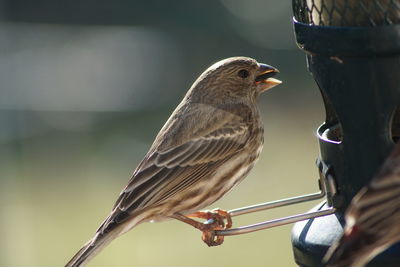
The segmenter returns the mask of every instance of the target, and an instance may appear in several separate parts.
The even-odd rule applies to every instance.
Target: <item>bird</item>
[[[257,102],[260,94],[282,82],[272,77],[279,72],[276,68],[247,57],[231,57],[214,63],[199,76],[161,129],[147,153],[134,171],[131,178],[118,197],[111,212],[97,230],[94,235],[75,255],[65,266],[70,267],[83,266],[114,239],[141,223],[145,222],[175,219],[189,224],[203,232],[202,239],[209,246],[221,245],[224,237],[215,235],[215,230],[230,228],[232,223],[228,212],[221,210],[199,211],[215,202],[236,185],[248,174],[255,164],[262,150],[264,138],[263,124]],[[208,219],[211,223],[203,223],[192,218]]]
[[[400,221],[400,144],[397,144],[392,152],[386,160],[377,175],[373,178],[369,184],[361,189],[352,200],[345,214],[345,222],[344,233],[338,241],[330,247],[324,258],[325,266],[334,267],[344,266],[353,267],[360,267],[364,266],[376,256],[394,244],[400,241],[400,229],[399,225]]]

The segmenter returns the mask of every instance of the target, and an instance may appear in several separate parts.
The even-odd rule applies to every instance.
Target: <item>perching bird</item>
[[[142,222],[157,221],[172,218],[178,219],[203,231],[203,239],[209,246],[222,244],[223,238],[214,236],[214,230],[231,226],[229,214],[220,210],[213,212],[196,212],[219,199],[249,173],[258,158],[263,146],[263,126],[257,104],[257,99],[261,93],[281,83],[281,81],[272,78],[278,71],[275,67],[259,63],[253,59],[245,57],[235,57],[222,60],[211,66],[196,80],[156,137],[154,142],[142,161],[135,170],[131,179],[121,193],[110,214],[97,230],[93,238],[86,243],[69,262],[66,266],[71,267],[82,266],[111,241]],[[206,225],[189,217],[214,219],[215,223]],[[228,222],[225,226],[224,217]]]
[[[400,143],[385,162],[382,168],[376,177],[354,197],[345,215],[346,223],[343,235],[338,242],[329,249],[324,259],[327,266],[334,267],[359,267],[364,266],[376,256],[394,244],[400,241]]]

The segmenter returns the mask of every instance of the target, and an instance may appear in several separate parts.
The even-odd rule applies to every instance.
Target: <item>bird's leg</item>
[[[202,218],[200,219],[213,220],[219,222],[222,227],[224,227],[224,229],[228,229],[232,227],[232,219],[230,213],[224,210],[218,209],[219,208],[209,211],[200,211],[187,215],[187,217]],[[226,218],[227,223],[225,225],[224,221]]]
[[[215,230],[220,230],[227,229],[227,226],[231,227],[232,222],[228,216],[223,211],[219,212],[212,212],[208,211],[206,212],[197,212],[189,216],[192,217],[207,219],[208,221],[212,220],[212,222],[206,223],[202,223],[198,221],[192,219],[187,216],[177,213],[171,216],[171,217],[186,223],[202,231],[202,240],[209,246],[217,246],[222,244],[224,240],[223,236],[215,236]],[[228,222],[226,226],[225,225],[224,220],[226,217]]]

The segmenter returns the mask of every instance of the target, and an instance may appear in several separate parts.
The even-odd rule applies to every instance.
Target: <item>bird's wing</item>
[[[400,219],[400,215],[398,212],[400,209],[400,178],[399,173],[390,173],[383,176],[379,176],[371,183],[360,191],[354,198],[346,213],[346,224],[343,235],[337,243],[333,244],[324,259],[329,266],[350,266],[354,261],[367,263],[372,258],[397,240],[396,237],[400,232],[398,227],[393,227],[393,222],[397,223]]]
[[[395,149],[386,161],[378,174],[369,185],[361,189],[353,199],[346,213],[346,224],[343,235],[328,251],[325,260],[328,266],[350,266],[354,261],[366,263],[393,243],[398,241],[398,237],[400,234],[400,229],[397,224],[400,219],[400,184],[400,145],[397,145]]]
[[[114,207],[112,221],[119,223],[123,221],[136,211],[158,203],[186,189],[196,182],[211,175],[225,161],[240,151],[249,139],[250,133],[247,122],[249,115],[243,117],[220,109],[209,107],[205,109],[200,107],[201,110],[187,111],[188,116],[182,117],[172,115],[157,137],[151,149],[135,171],[133,176],[126,187],[121,193]],[[203,124],[198,123],[203,116]],[[249,111],[243,110],[244,114]],[[168,130],[167,134],[162,132]]]
[[[365,233],[379,235],[387,233],[389,227],[392,220],[385,220],[384,218],[399,216],[400,204],[400,146],[397,146],[385,162],[377,176],[372,180],[370,184],[362,189],[353,199],[346,213],[346,227],[351,228],[354,224],[357,228]]]

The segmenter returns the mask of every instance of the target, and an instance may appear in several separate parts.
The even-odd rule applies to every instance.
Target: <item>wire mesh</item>
[[[400,0],[293,0],[293,11],[295,19],[300,22],[313,25],[322,26],[368,26],[373,27],[400,23]]]

